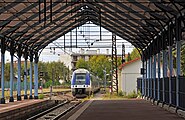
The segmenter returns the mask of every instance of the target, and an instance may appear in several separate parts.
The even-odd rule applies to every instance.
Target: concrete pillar
[[[5,63],[5,56],[4,51],[3,53],[1,49],[1,94],[2,92],[1,97],[1,104],[5,104],[5,100],[4,91],[4,80],[5,82],[4,77]]]
[[[18,56],[18,73],[17,86],[17,100],[20,101],[21,99],[21,56]]]
[[[13,61],[13,57],[14,57],[12,53],[11,55],[10,68],[10,98],[9,102],[14,102],[13,93],[13,88],[14,74],[14,70]]]
[[[34,99],[38,99],[38,54],[35,55],[34,68]]]

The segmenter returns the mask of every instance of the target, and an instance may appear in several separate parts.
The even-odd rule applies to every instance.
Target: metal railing
[[[176,90],[176,83],[177,77],[173,77],[169,78],[169,77],[164,78],[160,78],[159,81],[159,89],[158,86],[158,78],[154,79],[144,79],[144,82],[142,81],[143,79],[141,78],[137,78],[137,90],[141,92],[143,96],[145,92],[145,96],[153,99],[158,100],[160,101],[158,102],[164,102],[162,103],[168,104],[175,107],[185,110],[185,80],[185,76],[180,76],[178,77],[179,83],[179,89],[178,93],[179,97],[179,106],[177,106],[176,101],[177,103],[176,98],[177,93]],[[158,99],[158,88],[159,90],[159,96],[160,98]],[[171,104],[170,101],[170,95],[171,97]],[[170,85],[169,82],[171,82],[171,86],[168,85]],[[171,87],[171,91],[170,93],[170,89]],[[145,83],[144,84],[144,85],[141,84]],[[154,95],[155,92],[155,97]],[[148,83],[149,81],[149,85]],[[164,85],[163,84],[164,82]],[[142,88],[143,87],[145,88]],[[163,88],[164,87],[164,90]]]

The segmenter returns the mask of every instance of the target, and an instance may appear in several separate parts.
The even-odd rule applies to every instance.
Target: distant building
[[[109,49],[106,50],[106,53],[100,53],[100,52],[99,48],[98,50],[86,50],[86,51],[83,49],[81,49],[79,53],[73,53],[70,55],[66,54],[62,54],[60,57],[60,61],[62,62],[67,66],[69,66],[69,69],[74,70],[76,69],[76,65],[77,61],[81,58],[85,60],[85,61],[89,61],[89,59],[93,56],[105,55],[106,56],[111,57],[111,54],[109,53]]]
[[[142,62],[140,58],[135,58],[137,59],[132,60],[121,65],[119,68],[120,72],[119,70],[118,80],[119,86],[119,90],[123,90],[122,91],[127,93],[127,94],[133,91],[134,89],[136,92],[137,84],[137,78],[142,77],[142,75],[140,73],[140,69],[142,66]],[[158,62],[156,62],[156,79],[158,76]],[[161,65],[160,68],[161,75],[159,76],[163,76],[163,70],[162,65],[163,67],[162,63],[159,64]],[[173,77],[176,74],[174,69],[172,75]],[[169,69],[167,69],[167,75],[169,78]],[[147,71],[146,71],[147,73],[149,72]]]
[[[137,88],[136,90],[137,86],[137,78],[140,77],[141,77],[140,70],[142,63],[140,59],[141,58],[137,58],[135,59],[125,63],[120,66],[120,70],[121,70],[118,76],[119,76],[118,80],[120,81],[118,81],[119,85],[119,89],[126,93],[127,94],[134,91],[132,90],[135,90],[136,92]]]

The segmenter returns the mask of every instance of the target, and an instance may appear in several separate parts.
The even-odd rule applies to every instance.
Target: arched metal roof
[[[19,43],[23,49],[27,48],[29,52],[30,51],[38,51],[46,47],[50,43],[75,28],[84,24],[88,21],[90,21],[97,25],[99,25],[112,32],[124,39],[132,43],[136,47],[144,51],[148,48],[158,35],[160,32],[165,30],[165,27],[169,25],[169,23],[175,21],[176,16],[180,16],[184,15],[185,7],[185,0],[13,0],[1,0],[0,5],[0,34],[1,38],[5,38],[7,46],[9,46],[7,49],[10,49],[10,44],[8,41],[14,41],[15,46],[15,50],[18,51]]]

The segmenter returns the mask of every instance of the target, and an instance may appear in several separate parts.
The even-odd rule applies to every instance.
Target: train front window
[[[85,81],[85,76],[86,78],[85,74],[77,74],[76,77],[76,81]]]

